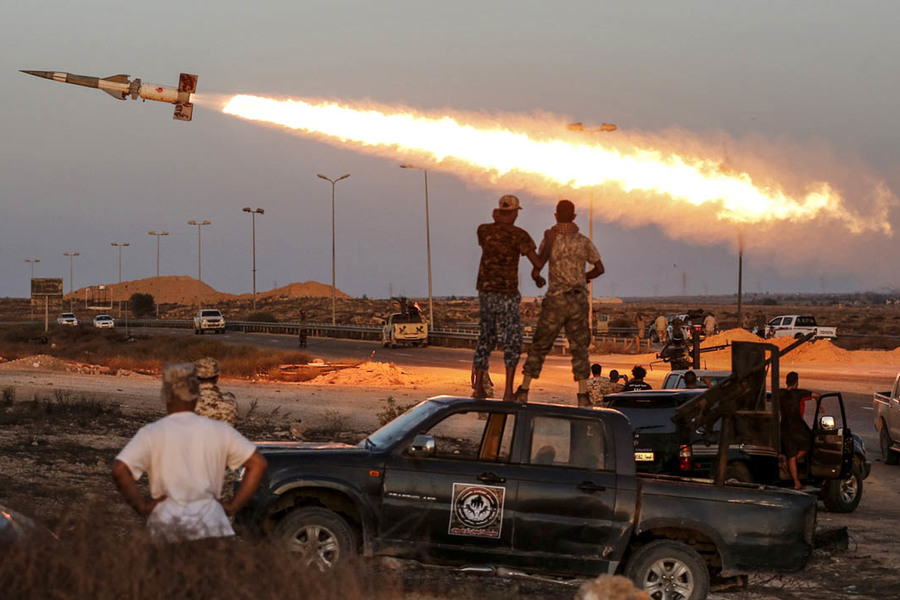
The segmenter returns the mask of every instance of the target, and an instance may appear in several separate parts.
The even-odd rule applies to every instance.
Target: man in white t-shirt
[[[113,477],[120,492],[136,512],[148,517],[147,524],[154,536],[169,541],[176,541],[235,535],[228,518],[239,510],[254,494],[266,469],[266,462],[254,445],[228,424],[197,415],[193,412],[200,392],[195,365],[184,363],[167,365],[163,370],[162,397],[166,405],[167,416],[141,428],[115,459]],[[231,469],[246,468],[242,483],[233,499],[223,504],[219,499],[226,467]],[[145,473],[149,476],[151,498],[145,498],[134,483]]]

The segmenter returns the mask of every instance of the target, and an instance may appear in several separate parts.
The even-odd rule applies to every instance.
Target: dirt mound
[[[3,363],[0,368],[14,370],[33,370],[67,371],[67,365],[62,361],[50,355],[41,354],[37,355],[29,356]]]
[[[311,384],[327,384],[347,386],[388,387],[409,387],[427,383],[425,379],[414,376],[406,371],[402,370],[392,363],[367,362],[356,367],[343,369],[320,376],[310,381]]]
[[[301,282],[293,283],[271,290],[259,293],[258,296],[264,298],[289,298],[312,297],[331,297],[331,286],[314,281]],[[349,296],[340,290],[336,289],[335,294],[337,298],[348,298]]]

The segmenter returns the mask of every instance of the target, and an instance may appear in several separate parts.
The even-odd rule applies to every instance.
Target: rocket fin
[[[180,75],[178,89],[179,92],[195,93],[197,88],[198,76],[189,74],[181,73]]]
[[[100,88],[105,92],[115,98],[121,100],[125,100],[128,93],[125,92]]]
[[[118,83],[123,83],[127,84],[130,83],[129,79],[129,75],[123,74],[119,74],[117,75],[103,78],[104,81],[108,81]]]
[[[186,103],[176,103],[173,117],[175,120],[188,121],[192,120],[193,103],[188,102]]]

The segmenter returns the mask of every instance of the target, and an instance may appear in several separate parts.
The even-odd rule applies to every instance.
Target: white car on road
[[[72,313],[61,313],[56,322],[61,325],[77,326],[78,322],[77,317]]]
[[[96,328],[113,328],[115,324],[114,319],[109,315],[97,315],[93,320],[93,326]]]

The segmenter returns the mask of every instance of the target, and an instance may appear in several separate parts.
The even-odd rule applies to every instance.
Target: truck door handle
[[[591,481],[585,481],[580,484],[577,487],[578,490],[583,491],[589,493],[597,492],[601,492],[606,490],[606,486],[601,486]]]
[[[505,483],[506,479],[495,474],[491,472],[487,472],[479,475],[477,479],[485,483]]]

